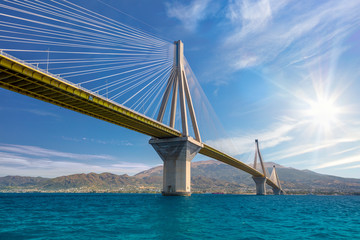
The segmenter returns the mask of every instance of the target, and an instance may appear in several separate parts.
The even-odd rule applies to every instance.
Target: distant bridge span
[[[164,139],[181,137],[183,133],[173,128],[139,113],[97,94],[59,77],[16,58],[1,51],[0,58],[0,86],[6,89],[66,108],[81,113],[127,128],[147,135],[159,139]],[[281,190],[275,182],[254,168],[204,143],[199,143],[201,147],[199,153],[227,164],[246,172],[250,174],[255,178],[262,178],[266,177],[266,183],[274,189]]]

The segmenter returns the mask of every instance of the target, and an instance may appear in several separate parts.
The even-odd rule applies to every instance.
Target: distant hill
[[[348,178],[344,178],[321,174],[308,170],[301,170],[290,168],[271,162],[266,162],[265,166],[270,174],[274,165],[275,165],[283,189],[290,193],[312,193],[335,194],[360,193],[360,179]],[[192,177],[192,191],[207,191],[206,185],[198,185],[195,179],[198,177],[203,177],[212,180],[221,180],[232,184],[237,187],[241,188],[243,192],[253,192],[255,188],[251,175],[224,163],[218,161],[211,160],[207,161],[193,162],[191,171]],[[162,185],[162,165],[154,168],[141,172],[134,176],[145,180],[157,177],[159,178],[158,183]],[[208,189],[217,185],[214,181],[213,185],[208,184]],[[271,192],[271,188],[269,186],[267,191]],[[232,192],[238,192],[234,188]]]
[[[36,177],[31,177],[13,176],[7,176],[5,177],[0,177],[0,187],[9,187],[16,186],[23,187],[34,186],[42,183],[48,180],[48,178]]]
[[[77,174],[66,176],[59,177],[43,182],[41,185],[42,188],[50,190],[54,190],[74,188],[86,188],[91,187],[95,189],[104,189],[115,190],[121,187],[134,185],[133,186],[144,184],[142,180],[126,175],[117,175],[109,173],[103,173],[99,174],[93,173],[88,174]]]
[[[158,166],[139,173],[134,176],[122,175],[117,175],[109,173],[101,173],[77,174],[53,178],[30,177],[12,176],[0,177],[0,192],[27,192],[31,191],[48,192],[161,192],[162,184],[162,166]],[[344,178],[321,174],[307,170],[300,170],[286,167],[272,163],[265,163],[266,167],[271,174],[273,164],[276,165],[277,171],[283,188],[287,193],[314,194],[360,194],[360,179]],[[255,185],[250,175],[233,167],[214,160],[209,161],[192,162],[192,191],[201,193],[212,192],[237,193],[255,193]],[[268,192],[271,193],[271,188],[267,187]]]

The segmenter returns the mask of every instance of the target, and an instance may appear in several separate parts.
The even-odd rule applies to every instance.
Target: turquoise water
[[[360,196],[254,196],[232,195],[193,195],[189,197],[165,197],[153,194],[0,194],[0,239],[360,239]]]

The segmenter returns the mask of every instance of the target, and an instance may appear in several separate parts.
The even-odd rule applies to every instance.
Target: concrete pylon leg
[[[256,185],[256,194],[259,195],[266,195],[266,188],[265,184],[266,182],[266,178],[264,177],[253,177],[253,179]]]
[[[180,138],[160,139],[156,139],[152,138],[149,142],[162,159],[164,163],[163,174],[163,189],[162,194],[165,196],[191,196],[191,161],[200,150],[202,146],[200,143],[191,138],[187,137],[178,137]]]
[[[278,188],[272,188],[274,195],[281,195],[282,194],[282,190]]]

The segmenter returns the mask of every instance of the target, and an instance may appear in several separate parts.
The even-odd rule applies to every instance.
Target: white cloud
[[[266,130],[253,133],[248,133],[244,136],[239,137],[223,138],[212,140],[207,141],[206,143],[217,148],[222,151],[233,156],[238,155],[249,152],[254,151],[254,140],[258,138],[260,145],[261,149],[264,149],[274,147],[284,142],[292,140],[292,137],[288,134],[297,127],[299,123],[281,123],[283,124],[278,124]]]
[[[78,154],[62,152],[31,146],[14,145],[6,144],[0,144],[0,176],[11,175],[41,176],[46,177],[54,177],[78,173],[82,173],[97,172],[95,173],[110,172],[116,174],[135,174],[139,172],[150,168],[151,166],[141,163],[120,161],[114,157],[106,155],[100,155]],[[102,160],[109,160],[107,161],[100,161]]]
[[[349,157],[333,161],[324,163],[314,167],[311,169],[320,169],[324,168],[333,167],[341,165],[345,165],[346,164],[360,162],[360,155],[357,155]],[[350,166],[352,167],[347,167],[350,168],[354,168],[354,166]]]
[[[59,118],[59,116],[53,113],[49,112],[36,109],[22,109],[22,110],[36,115],[43,116],[48,117],[46,116],[52,117]]]
[[[324,161],[331,156],[340,156],[349,152],[359,149],[359,147],[348,148],[345,150],[338,150],[343,148],[343,146],[348,146],[353,145],[360,141],[359,128],[351,124],[351,121],[343,120],[340,125],[336,124],[332,125],[331,133],[318,131],[321,129],[322,125],[316,124],[315,125],[310,121],[300,121],[297,126],[299,127],[289,135],[295,140],[291,145],[286,147],[281,150],[272,152],[267,156],[270,161],[278,161],[283,159],[287,159],[288,163],[291,164],[291,158],[310,153],[317,152],[320,150],[327,149],[327,154],[316,160],[319,161]]]
[[[353,165],[355,166],[351,166],[342,168],[340,168],[345,170],[348,169],[354,169],[359,168],[360,170],[360,165]],[[360,174],[359,173],[359,175],[360,175]]]
[[[186,29],[190,31],[194,31],[197,27],[198,23],[202,20],[205,19],[208,13],[208,7],[210,3],[211,0],[195,0],[190,3],[191,4],[186,5],[182,3],[178,2],[175,2],[171,4],[169,3],[166,4],[167,8],[167,15],[172,18],[175,18],[181,21],[185,29]]]
[[[252,55],[248,53],[246,55],[238,59],[235,59],[235,61],[232,65],[237,68],[240,69],[254,66],[255,65],[258,63],[258,56]]]
[[[28,166],[29,164],[29,162],[27,158],[13,154],[0,152],[0,165],[13,165]]]
[[[89,142],[101,144],[107,145],[124,146],[132,146],[135,145],[127,140],[105,140],[90,138],[86,137],[78,138],[68,137],[62,136],[62,139],[67,141],[80,142]]]
[[[231,23],[234,27],[234,31],[224,38],[224,46],[226,59],[230,59],[230,62],[235,70],[259,65],[265,63],[275,64],[280,62],[285,65],[289,63],[301,63],[304,58],[313,58],[317,56],[322,56],[332,50],[333,46],[342,40],[357,28],[360,22],[360,3],[357,1],[330,1],[311,3],[300,3],[284,1],[258,0],[260,1],[231,1],[229,6],[227,15]]]
[[[293,157],[301,155],[312,152],[317,151],[321,149],[327,148],[335,146],[338,142],[336,141],[331,141],[333,142],[329,142],[321,144],[314,145],[313,143],[309,144],[299,144],[294,147],[288,148],[285,150],[268,154],[268,159],[271,161],[278,161],[284,159]]]
[[[108,165],[100,165],[81,163],[76,162],[64,161],[37,160],[29,159],[29,163],[22,165],[24,166],[18,165],[14,166],[12,165],[4,164],[0,161],[1,168],[0,171],[0,176],[14,175],[31,176],[54,177],[80,173],[88,173],[93,172],[98,173],[109,172],[115,174],[129,174],[131,175],[151,168],[151,166],[139,163],[123,163]]]
[[[233,24],[237,24],[241,23],[242,29],[237,35],[237,37],[245,36],[245,35],[250,33],[259,31],[265,27],[266,27],[268,23],[272,20],[272,11],[269,0],[249,1],[245,0],[245,1],[234,0],[230,2],[228,8],[227,16]]]
[[[358,147],[357,145],[356,147],[348,148],[344,150],[333,153],[332,155],[340,155],[345,153],[352,152],[352,151],[360,149],[359,145]]]
[[[106,155],[99,155],[81,154],[69,153],[46,149],[34,146],[19,145],[9,144],[0,144],[0,151],[6,152],[10,152],[20,154],[33,156],[40,157],[55,157],[66,158],[82,160],[96,159],[99,160],[113,160],[113,157]]]
[[[350,148],[343,151],[337,151],[343,146],[351,144],[355,144],[360,141],[357,129],[349,125],[347,129],[341,128],[342,131],[338,132],[332,136],[329,136],[323,139],[316,134],[309,134],[307,130],[309,122],[288,118],[282,118],[282,123],[270,127],[265,130],[253,133],[249,133],[245,134],[241,137],[223,138],[206,142],[210,145],[233,156],[236,155],[245,154],[245,159],[247,154],[253,154],[255,149],[254,144],[254,139],[259,139],[260,147],[261,151],[268,148],[278,147],[264,156],[265,161],[278,162],[281,160],[286,160],[286,165],[291,166],[301,164],[303,168],[319,169],[357,162],[360,162],[360,155],[353,155],[347,158],[341,155],[358,149],[358,147]],[[330,156],[338,156],[342,159],[338,160],[330,161]],[[311,154],[319,156],[314,159],[313,155],[309,158],[304,158],[305,154]],[[314,168],[314,160],[317,164]],[[321,150],[322,154],[318,154]]]

